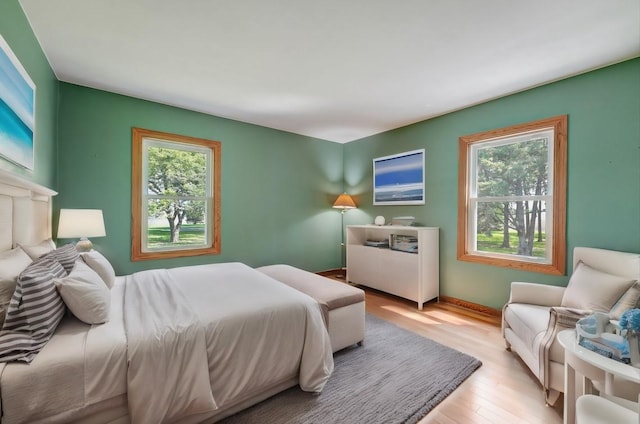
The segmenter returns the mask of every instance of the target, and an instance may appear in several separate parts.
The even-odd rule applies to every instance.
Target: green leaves
[[[150,192],[158,195],[191,196],[201,197],[205,195],[206,179],[206,156],[202,153],[167,148],[149,147],[148,152],[148,188]]]
[[[548,172],[547,166],[548,158],[548,140],[544,138],[498,146],[489,146],[478,151],[478,197],[521,196],[540,194],[547,194]]]
[[[537,198],[526,199],[526,197],[540,196],[548,194],[548,179],[549,141],[546,137],[520,140],[507,144],[489,144],[478,150],[477,161],[477,195],[485,201],[478,203],[477,222],[477,233],[489,236],[495,231],[501,230],[503,235],[502,248],[510,248],[509,229],[515,230],[518,236],[517,255],[533,256],[533,241],[537,223],[539,228],[544,214],[544,202]],[[537,238],[543,239],[540,233]]]
[[[173,244],[179,241],[180,228],[186,217],[193,223],[204,221],[205,211],[203,199],[206,195],[207,174],[206,169],[206,155],[200,152],[154,146],[147,149],[148,194],[156,196],[149,199],[147,204],[149,217],[158,218],[166,218],[171,229],[170,240]]]

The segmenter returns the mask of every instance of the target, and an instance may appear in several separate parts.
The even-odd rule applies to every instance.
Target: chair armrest
[[[593,313],[593,311],[573,308],[561,307],[552,307],[550,310],[550,317],[548,331],[552,330],[555,326],[556,333],[565,329],[575,329],[578,320]]]
[[[523,303],[544,306],[560,306],[565,289],[565,287],[553,286],[541,284],[522,282],[512,282],[511,287],[509,303]]]

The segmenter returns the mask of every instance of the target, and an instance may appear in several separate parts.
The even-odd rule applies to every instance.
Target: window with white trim
[[[564,274],[565,266],[566,120],[566,115],[534,122],[462,137],[459,141],[460,157],[459,183],[458,240],[458,259],[468,261],[555,274]]]

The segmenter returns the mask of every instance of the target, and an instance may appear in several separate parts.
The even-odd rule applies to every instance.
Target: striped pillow
[[[67,274],[69,274],[73,268],[77,259],[79,258],[79,254],[74,244],[70,243],[49,252],[40,257],[43,258],[50,258],[55,260],[61,264],[64,268]]]
[[[51,337],[65,312],[65,306],[54,284],[54,279],[66,277],[66,271],[60,263],[50,258],[42,258],[33,262],[19,275],[15,291],[9,305],[3,327],[0,333],[0,362],[19,361],[30,363]]]

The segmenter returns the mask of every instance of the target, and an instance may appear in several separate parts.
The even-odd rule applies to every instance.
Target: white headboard
[[[52,236],[51,214],[52,210],[52,198],[57,192],[8,172],[0,169],[0,252],[11,249],[19,243],[26,244],[35,244]]]

